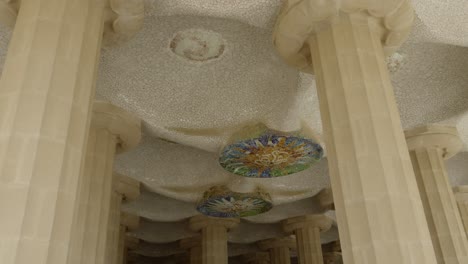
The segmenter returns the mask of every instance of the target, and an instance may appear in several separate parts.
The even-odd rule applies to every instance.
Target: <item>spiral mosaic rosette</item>
[[[213,187],[204,194],[203,198],[197,206],[197,210],[202,214],[213,217],[230,218],[235,218],[253,216],[269,211],[272,207],[271,199],[269,195],[260,191],[252,193],[241,193],[233,192],[224,187]]]
[[[265,134],[258,137],[239,141],[225,147],[222,152],[219,161],[220,165],[225,169],[233,173],[247,177],[262,178],[269,178],[287,175],[301,171],[306,169],[321,159],[323,155],[323,150],[321,146],[310,139],[299,136],[294,136],[270,134]]]

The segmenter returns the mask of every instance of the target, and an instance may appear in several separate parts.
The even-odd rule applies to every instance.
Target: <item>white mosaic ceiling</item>
[[[314,130],[320,141],[322,130],[313,76],[299,73],[281,62],[271,45],[271,31],[281,0],[146,0],[146,16],[143,30],[130,42],[103,50],[98,83],[98,97],[106,99],[136,114],[144,121],[145,133],[144,141],[138,148],[117,158],[116,170],[143,182],[149,190],[158,194],[146,194],[137,202],[127,205],[128,209],[154,221],[178,222],[194,214],[194,203],[205,189],[214,184],[226,184],[239,191],[248,190],[258,185],[270,192],[276,205],[283,204],[271,211],[274,222],[295,214],[304,209],[310,200],[310,208],[316,207],[309,198],[328,185],[326,162],[299,174],[271,180],[241,179],[222,170],[216,162],[217,153],[230,136],[245,125],[263,123],[275,129],[290,131],[306,126]],[[442,122],[457,125],[464,140],[468,144],[468,59],[468,23],[467,18],[468,4],[465,0],[443,1],[413,0],[418,18],[412,36],[398,52],[404,58],[401,65],[393,70],[392,77],[404,127],[409,128],[421,124]],[[171,42],[177,33],[186,30],[203,30],[218,33],[226,43],[221,56],[202,62],[184,58],[171,52]],[[453,185],[468,184],[468,155],[465,151],[447,162]],[[0,25],[0,72],[10,35],[8,30]],[[156,138],[174,141],[177,145]],[[256,222],[268,222],[259,217]],[[178,204],[171,208],[167,204]]]

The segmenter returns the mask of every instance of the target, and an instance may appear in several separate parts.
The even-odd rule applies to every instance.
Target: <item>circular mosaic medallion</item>
[[[209,30],[199,29],[190,29],[176,33],[170,44],[170,49],[179,56],[188,60],[193,61],[202,62],[218,58],[224,53],[226,45],[224,40],[220,34]]]
[[[301,171],[306,169],[323,157],[323,148],[312,140],[297,136],[292,136],[269,134],[265,134],[259,137],[238,141],[224,148],[219,159],[220,165],[225,169],[233,173],[247,177],[262,178],[269,178],[287,175]]]
[[[202,214],[213,217],[230,218],[246,217],[260,214],[269,211],[272,207],[271,199],[269,195],[258,190],[257,192],[251,193],[241,193],[233,192],[223,186],[211,187],[206,193],[205,191],[202,201],[198,204],[197,209]]]

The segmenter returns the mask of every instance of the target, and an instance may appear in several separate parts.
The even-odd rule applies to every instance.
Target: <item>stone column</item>
[[[228,264],[228,247],[227,234],[228,230],[236,227],[240,222],[240,220],[236,218],[219,218],[207,217],[202,215],[198,215],[191,218],[189,223],[190,227],[193,231],[200,231],[202,239],[202,264]]]
[[[362,1],[358,0],[340,1],[305,0],[301,1],[287,0],[280,14],[274,33],[274,43],[279,53],[287,63],[304,71],[315,72],[321,114],[326,142],[331,183],[343,252],[344,262],[348,264],[412,264],[416,263],[435,264],[436,260],[422,204],[401,125],[386,62],[386,55],[391,54],[405,39],[410,32],[414,14],[409,0]]]
[[[324,215],[308,215],[304,216],[296,217],[288,219],[283,222],[283,228],[286,233],[294,233],[296,237],[299,264],[323,264],[322,246],[321,245],[320,233],[328,230],[332,227],[333,220]]]
[[[202,264],[202,254],[201,237],[191,237],[193,238],[182,239],[179,244],[181,248],[189,250],[190,256],[190,264]]]
[[[107,226],[107,231],[105,239],[106,243],[105,252],[105,263],[114,264],[119,264],[123,261],[125,253],[125,232],[135,230],[139,227],[140,220],[139,216],[132,215],[125,213],[121,213],[121,202],[135,200],[140,194],[140,183],[130,178],[120,175],[114,175],[114,180],[112,196],[110,207],[110,213],[111,217],[108,219]]]
[[[117,252],[117,259],[116,263],[119,264],[126,264],[126,261],[127,249],[125,245],[125,243],[127,228],[126,226],[120,225],[119,232],[119,236]]]
[[[96,102],[94,106],[82,178],[82,185],[78,196],[81,204],[86,205],[78,207],[77,216],[74,222],[74,226],[77,232],[74,232],[72,238],[72,249],[68,258],[68,263],[86,263],[90,264],[97,263],[104,263],[106,258],[105,253],[108,229],[108,222],[116,217],[111,209],[111,204],[113,189],[113,169],[114,159],[116,152],[123,152],[137,145],[141,137],[140,120],[135,118],[121,109],[106,102]]]
[[[468,185],[464,185],[466,186],[458,186],[454,188],[455,198],[457,202],[461,217],[463,223],[464,225],[465,231],[468,235]]]
[[[264,250],[268,250],[270,254],[270,260],[271,264],[290,264],[291,262],[290,249],[296,247],[295,239],[288,237],[286,238],[276,238],[264,240],[258,243],[260,249]]]
[[[243,258],[244,263],[249,264],[269,264],[270,262],[270,257],[269,253],[265,252],[255,252],[257,253],[252,253],[244,255]]]
[[[84,153],[97,71],[103,33],[105,25],[117,35],[136,28],[135,20],[125,16],[133,12],[107,12],[105,17],[107,2],[102,0],[11,0],[0,3],[0,22],[8,26],[15,26],[0,81],[0,210],[2,214],[2,223],[0,227],[0,264],[34,263],[39,264],[66,264],[69,251],[74,211],[78,201],[77,196],[81,163]],[[122,7],[122,1],[113,1],[115,7]],[[134,5],[137,1],[124,7],[135,11]]]
[[[406,131],[405,133],[410,154],[420,193],[422,200],[438,263],[455,264],[468,263],[468,240],[461,219],[460,214],[446,170],[444,160],[453,156],[459,152],[463,146],[463,143],[459,137],[455,127],[430,125]]]

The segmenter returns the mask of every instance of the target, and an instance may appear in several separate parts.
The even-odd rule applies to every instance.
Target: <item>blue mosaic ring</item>
[[[270,178],[288,175],[299,172],[308,168],[313,164],[319,161],[323,156],[323,148],[317,143],[310,139],[298,136],[280,135],[269,133],[257,137],[239,141],[225,147],[221,153],[219,160],[220,165],[226,170],[235,174],[247,177],[258,178]]]
[[[258,190],[257,192],[251,193],[241,193],[233,192],[222,186],[217,186],[211,188],[205,192],[203,198],[198,204],[197,209],[202,214],[213,217],[228,218],[235,218],[253,216],[269,211],[273,206],[269,195]]]

